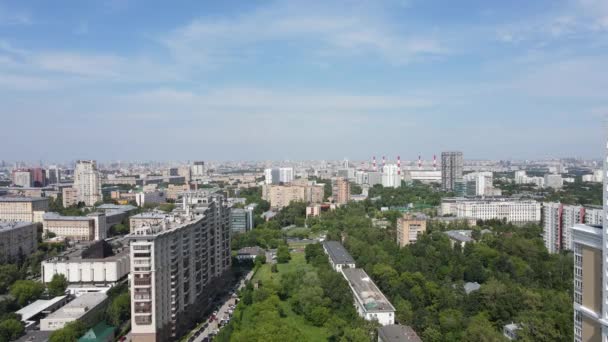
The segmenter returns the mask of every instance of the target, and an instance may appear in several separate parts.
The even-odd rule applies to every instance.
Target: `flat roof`
[[[61,308],[53,313],[46,317],[45,320],[64,319],[77,319],[81,317],[89,311],[97,306],[104,301],[108,296],[104,293],[85,293],[78,297]]]
[[[145,212],[129,217],[132,219],[164,219],[164,218],[169,216],[170,215],[153,212]]]
[[[385,342],[423,342],[420,338],[412,328],[409,326],[395,324],[378,327],[378,333],[379,337]]]
[[[450,238],[459,241],[464,242],[468,242],[475,241],[469,236],[472,234],[472,230],[451,230],[449,231],[445,231],[444,233]]]
[[[129,211],[137,209],[137,207],[130,205],[122,205],[112,204],[106,203],[108,204],[103,204],[97,207],[98,209],[105,210],[112,210]]]
[[[47,300],[38,300],[19,310],[16,313],[21,315],[21,320],[26,321],[37,315],[43,311],[56,304],[66,298],[66,296],[60,296]]]
[[[395,309],[369,276],[366,273],[363,269],[357,268],[347,268],[342,270],[342,272],[353,290],[357,299],[367,312],[394,312]]]
[[[332,260],[334,264],[355,264],[355,260],[353,258],[343,246],[340,242],[336,241],[324,241],[323,245],[329,256]]]
[[[70,221],[87,221],[92,220],[95,218],[92,216],[63,216],[57,213],[53,212],[48,212],[43,214],[43,219],[45,220],[49,220]]]
[[[10,221],[0,221],[0,231],[9,231],[14,229],[18,229],[24,227],[33,225],[35,223],[30,222],[18,221],[14,222]]]
[[[1,197],[0,198],[0,202],[29,202],[44,201],[48,201],[48,198],[42,197],[17,197],[3,196]]]

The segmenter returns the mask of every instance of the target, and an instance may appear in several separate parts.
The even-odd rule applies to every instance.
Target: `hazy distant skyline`
[[[596,159],[602,157],[604,119],[608,113],[608,0],[532,1],[463,1],[449,5],[444,1],[399,0],[385,1],[226,1],[47,1],[9,2],[0,0],[0,76],[1,160],[68,160],[89,158],[103,160],[261,160],[348,159],[368,160],[372,155],[415,159],[420,152],[427,160],[444,150],[463,150],[466,159],[525,159],[577,156]]]

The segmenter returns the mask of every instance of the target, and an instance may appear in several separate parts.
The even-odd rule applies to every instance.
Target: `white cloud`
[[[437,39],[417,34],[400,34],[383,20],[367,14],[362,11],[335,11],[329,7],[313,8],[281,3],[231,18],[200,18],[176,29],[161,39],[179,61],[191,64],[209,63],[214,64],[233,58],[241,58],[247,49],[263,43],[282,43],[285,49],[309,51],[327,54],[362,54],[375,55],[396,63],[406,63],[414,59],[429,55],[440,55],[448,52]]]
[[[8,9],[0,5],[0,25],[28,25],[32,24],[32,20],[29,13],[19,10]]]

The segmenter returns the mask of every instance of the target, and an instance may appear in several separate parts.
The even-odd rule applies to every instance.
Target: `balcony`
[[[136,316],[135,319],[135,323],[138,325],[148,325],[152,323],[152,319],[150,315],[145,315],[147,316]]]
[[[152,310],[152,306],[153,305],[149,304],[138,305],[140,304],[136,305],[134,309],[135,313],[146,313],[150,314]]]
[[[134,284],[137,286],[150,286],[151,284],[151,278],[134,278]]]

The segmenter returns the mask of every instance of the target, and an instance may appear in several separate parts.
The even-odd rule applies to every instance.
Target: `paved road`
[[[223,319],[227,314],[229,309],[229,305],[234,305],[236,301],[235,299],[228,296],[228,297],[224,298],[224,302],[218,312],[216,316],[217,319],[210,323],[204,331],[197,337],[190,341],[198,342],[202,342],[205,337],[208,337],[211,332],[219,330],[219,320]],[[253,275],[253,271],[250,271],[246,276],[239,284],[238,289],[242,289],[245,285],[247,281],[251,279]]]

